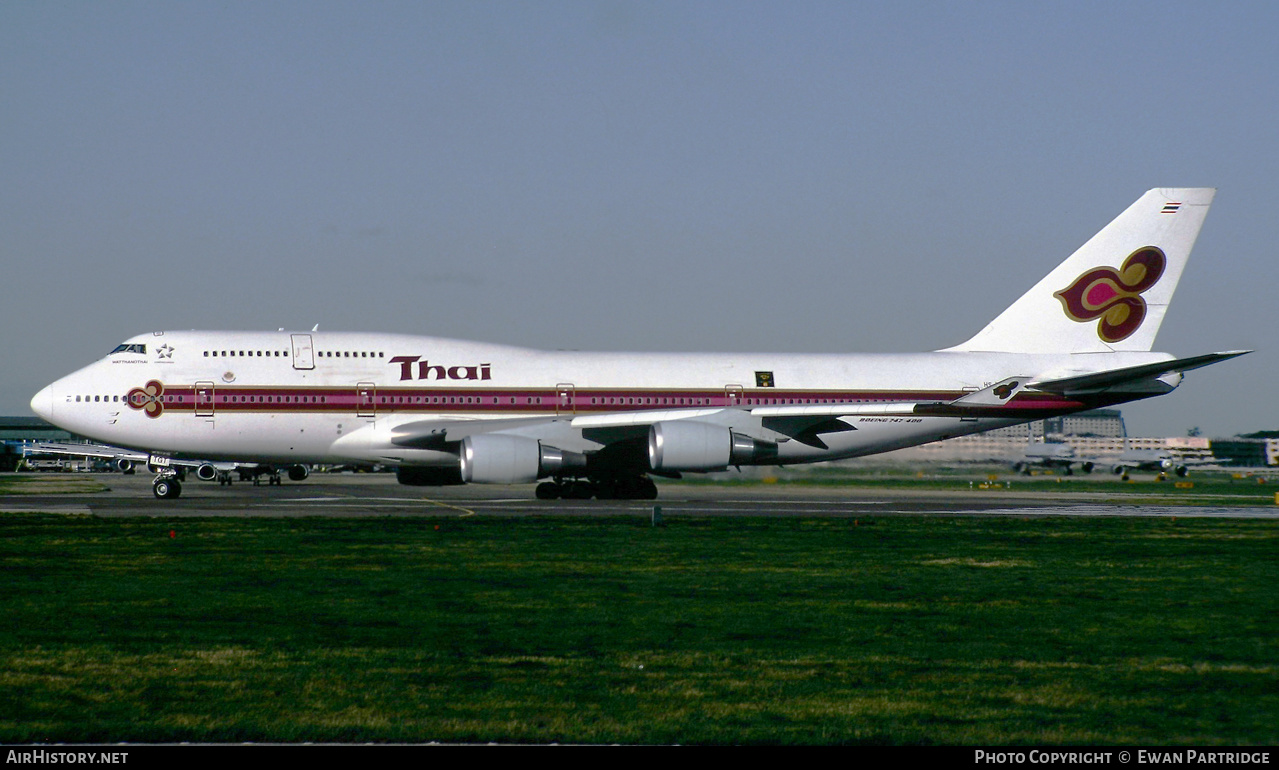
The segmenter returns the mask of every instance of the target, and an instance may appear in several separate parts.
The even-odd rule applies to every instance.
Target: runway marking
[[[451,509],[463,511],[464,513],[460,518],[477,515],[475,511],[467,508],[425,498],[421,498],[421,502],[429,503],[434,505]]]

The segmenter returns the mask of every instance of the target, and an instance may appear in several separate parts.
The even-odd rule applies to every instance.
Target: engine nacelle
[[[206,481],[210,481],[215,480],[218,476],[218,470],[211,464],[206,463],[199,466],[196,471],[196,474],[199,479]]]
[[[1095,468],[1095,462],[1087,461],[1081,464],[1081,468],[1083,472],[1088,474],[1092,473]]]
[[[702,472],[724,470],[730,465],[761,464],[776,459],[778,451],[775,443],[754,439],[724,427],[696,421],[677,420],[654,423],[650,428],[648,445],[650,468],[655,471],[685,471]]]
[[[1112,467],[1112,472],[1116,475],[1120,475],[1125,474],[1127,470],[1126,466],[1122,465],[1116,465]]]
[[[446,467],[423,467],[403,466],[396,469],[397,480],[400,484],[412,486],[437,486],[460,485],[466,482],[462,480],[459,468],[454,466]]]
[[[133,471],[134,467],[134,462],[127,458],[120,458],[115,461],[115,465],[118,470],[124,473],[129,473]]]
[[[542,445],[538,440],[526,437],[497,434],[481,434],[466,437],[462,442],[460,457],[461,479],[467,483],[500,483],[511,484],[536,482],[539,478],[566,474],[586,468],[586,459],[583,454]]]
[[[288,470],[288,478],[293,481],[303,481],[309,477],[309,467],[302,465],[293,465]]]
[[[1176,476],[1181,477],[1185,477],[1188,475],[1189,469],[1186,465],[1178,465],[1174,470]]]

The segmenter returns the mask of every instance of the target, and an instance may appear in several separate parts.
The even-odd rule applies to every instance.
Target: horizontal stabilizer
[[[1064,378],[1030,383],[1033,389],[1062,394],[1096,391],[1158,378],[1168,374],[1189,371],[1240,356],[1250,352],[1245,350],[1220,352],[1193,357],[1118,369]]]

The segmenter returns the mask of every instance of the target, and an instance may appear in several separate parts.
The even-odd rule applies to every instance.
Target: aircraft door
[[[557,396],[556,407],[557,415],[570,415],[575,413],[575,388],[573,384],[569,383],[562,383],[557,385]]]
[[[315,368],[312,336],[308,334],[291,334],[292,359],[293,369],[310,370]]]
[[[726,404],[731,407],[742,405],[744,389],[741,385],[727,385],[725,388]]]
[[[210,381],[195,382],[195,407],[194,414],[198,417],[213,417],[215,408],[215,384]]]
[[[376,416],[376,387],[375,383],[369,382],[362,382],[357,384],[356,388],[357,394],[357,417],[363,417],[372,418]]]

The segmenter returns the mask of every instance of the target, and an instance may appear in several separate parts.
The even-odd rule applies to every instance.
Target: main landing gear
[[[535,494],[538,499],[544,500],[567,499],[574,500],[601,499],[628,499],[651,500],[657,498],[658,491],[654,482],[646,476],[605,479],[558,479],[541,483],[537,486]]]
[[[177,474],[172,472],[159,474],[153,482],[153,492],[156,498],[163,499],[175,499],[179,497],[181,493],[181,484],[177,478]]]
[[[281,473],[277,470],[273,469],[270,473],[253,475],[252,482],[254,486],[260,486],[262,483],[262,475],[267,475],[267,486],[278,486],[282,485]]]

